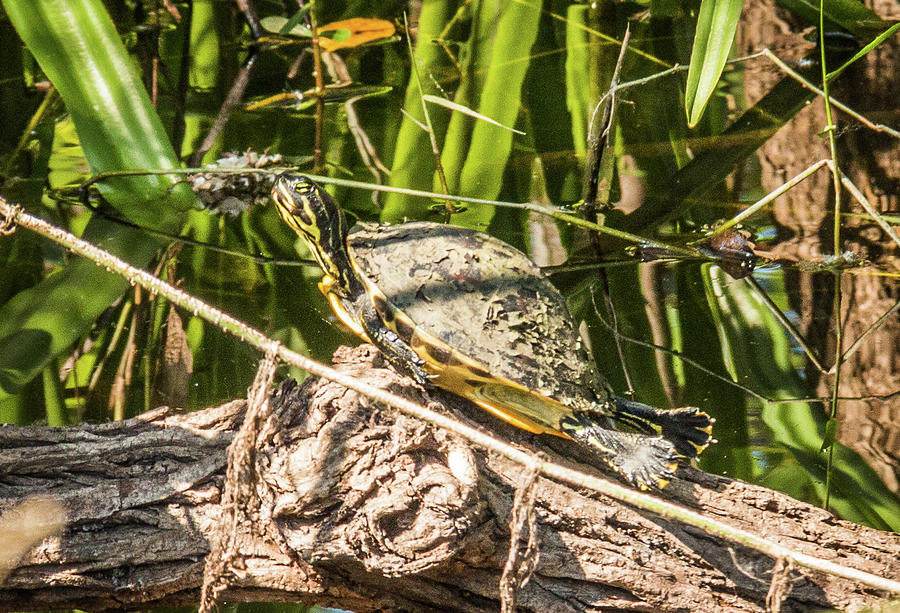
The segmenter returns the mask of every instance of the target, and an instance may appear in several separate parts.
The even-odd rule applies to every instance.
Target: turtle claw
[[[412,377],[421,387],[430,388],[434,387],[432,380],[438,376],[428,373],[424,368],[426,361],[414,354],[415,357],[406,362],[404,365],[408,375]]]
[[[415,365],[417,366],[409,369],[409,373],[416,382],[423,387],[428,388],[435,387],[431,380],[437,377],[435,375],[431,375],[419,365]]]

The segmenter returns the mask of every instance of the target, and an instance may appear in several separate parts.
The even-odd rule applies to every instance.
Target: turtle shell
[[[385,321],[426,360],[426,367],[440,364],[445,377],[454,376],[460,383],[455,390],[478,401],[479,388],[493,387],[478,404],[498,404],[490,400],[522,389],[565,405],[570,411],[548,412],[546,405],[527,411],[537,421],[557,429],[559,419],[572,410],[596,413],[610,406],[613,396],[579,337],[564,298],[525,254],[492,236],[470,229],[426,222],[395,225],[358,224],[351,232],[348,243],[360,275],[371,293],[385,297],[390,313],[380,313]],[[463,359],[448,356],[447,348]],[[464,372],[450,372],[454,364]]]

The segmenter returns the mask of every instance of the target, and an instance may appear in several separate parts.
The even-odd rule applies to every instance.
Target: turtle
[[[524,253],[487,233],[456,226],[422,221],[397,224],[359,223],[350,230],[344,213],[332,197],[308,177],[288,170],[277,177],[270,195],[282,220],[304,239],[324,274],[319,286],[338,318],[362,339],[378,347],[390,364],[425,387],[438,386],[465,398],[512,425],[537,434],[551,434],[576,441],[638,489],[664,488],[676,471],[678,458],[695,459],[711,442],[713,419],[696,407],[662,410],[616,395],[584,345],[563,296]]]

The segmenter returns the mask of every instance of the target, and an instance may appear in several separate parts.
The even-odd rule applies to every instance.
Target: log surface
[[[238,564],[223,595],[226,600],[303,601],[361,612],[386,610],[487,612],[499,610],[498,585],[509,547],[509,519],[516,489],[524,480],[523,468],[327,381],[311,379],[301,386],[286,384],[273,397],[268,439],[257,450],[258,492],[265,514],[282,538],[244,540]],[[62,536],[48,538],[26,555],[0,588],[0,611],[64,608],[91,610],[141,608],[198,601],[206,554],[224,513],[220,504],[227,448],[247,409],[241,400],[190,414],[161,409],[124,422],[66,428],[0,426],[0,515],[31,495],[52,496],[64,504],[67,524]],[[775,561],[759,553],[707,535],[700,530],[624,506],[602,496],[538,478],[535,505],[540,552],[534,575],[518,592],[519,611],[677,610],[762,611]],[[900,536],[838,520],[825,511],[764,488],[687,468],[663,492],[664,497],[802,552],[886,577],[900,578]],[[566,461],[557,453],[566,442],[533,436],[492,420],[464,402],[439,392],[424,393],[386,367],[370,347],[338,350],[338,367],[369,382],[484,426],[519,445],[544,451],[553,461]],[[795,568],[782,605],[783,612],[825,608],[857,610],[877,603],[881,594],[836,577]]]

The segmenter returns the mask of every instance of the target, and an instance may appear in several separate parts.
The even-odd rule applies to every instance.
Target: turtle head
[[[348,231],[346,217],[332,197],[308,177],[288,171],[277,177],[271,195],[281,219],[306,241],[314,257],[325,273],[337,280],[337,286],[345,295],[355,295],[361,288],[357,275],[352,265],[347,243]]]

